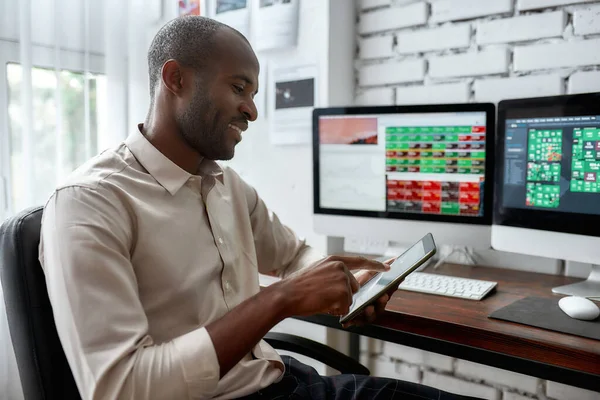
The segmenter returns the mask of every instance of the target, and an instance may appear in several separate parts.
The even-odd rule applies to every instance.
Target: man
[[[151,102],[148,118],[120,146],[104,152],[81,167],[51,197],[44,210],[40,255],[61,341],[83,399],[180,399],[257,397],[268,398],[304,393],[305,398],[324,395],[334,398],[373,398],[376,392],[389,399],[391,394],[415,393],[418,398],[441,398],[437,390],[401,382],[364,377],[322,378],[309,368],[288,357],[281,357],[261,339],[271,328],[286,317],[328,312],[337,315],[347,312],[359,283],[350,270],[385,270],[384,264],[356,257],[332,257],[323,259],[271,214],[255,191],[229,168],[221,168],[214,160],[229,160],[249,123],[258,117],[253,98],[256,93],[259,64],[248,42],[235,30],[203,17],[186,17],[171,21],[156,35],[148,54]],[[278,275],[285,279],[263,290],[259,290],[258,272]],[[362,318],[372,320],[376,311],[372,306]],[[379,300],[379,308],[386,306],[387,296]],[[362,284],[370,275],[363,274],[358,276]],[[351,388],[356,394],[345,394]]]

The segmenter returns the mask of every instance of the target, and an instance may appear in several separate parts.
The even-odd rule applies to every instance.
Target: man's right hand
[[[362,257],[336,256],[331,256],[317,262],[306,269],[275,284],[282,294],[286,302],[286,316],[304,316],[322,313],[328,313],[334,315],[343,315],[347,313],[352,303],[352,295],[361,287],[350,270],[362,270],[387,271],[389,266],[380,262]]]

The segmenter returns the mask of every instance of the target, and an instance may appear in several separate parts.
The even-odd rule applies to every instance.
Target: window
[[[23,130],[21,95],[22,69],[19,63],[7,63],[7,80],[10,168],[10,199],[12,211],[18,211],[31,205],[43,205],[58,183],[71,172],[97,152],[97,140],[102,123],[107,120],[102,106],[105,102],[106,90],[106,79],[104,75],[78,72],[71,70],[61,70],[57,77],[55,70],[37,67],[32,67],[32,124],[31,137],[25,137]],[[89,126],[86,122],[86,78],[88,79],[89,97]],[[58,108],[56,90],[57,86],[60,93],[60,106]]]

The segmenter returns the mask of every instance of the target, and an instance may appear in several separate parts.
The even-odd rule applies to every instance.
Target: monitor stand
[[[588,297],[600,299],[600,265],[592,265],[592,268],[587,280],[572,284],[556,287],[551,290],[554,293],[584,297]]]

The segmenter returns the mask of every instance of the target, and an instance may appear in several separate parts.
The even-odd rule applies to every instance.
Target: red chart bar
[[[480,190],[480,184],[477,182],[461,182],[459,185],[459,190],[462,192],[479,192]]]
[[[434,213],[438,214],[441,213],[441,204],[440,202],[436,203],[430,202],[424,202],[422,206],[422,211],[425,213]]]

